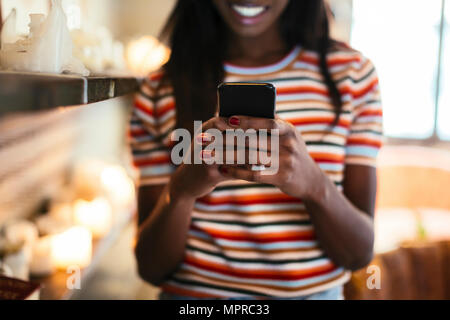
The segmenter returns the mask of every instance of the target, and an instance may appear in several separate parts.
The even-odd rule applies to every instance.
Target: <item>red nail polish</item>
[[[237,126],[240,124],[240,119],[236,117],[231,117],[229,120],[230,125]]]

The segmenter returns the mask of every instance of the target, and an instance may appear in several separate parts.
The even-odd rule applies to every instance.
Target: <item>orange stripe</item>
[[[332,58],[328,59],[327,63],[329,67],[332,67],[344,64],[346,64],[354,62],[360,62],[362,61],[360,57],[348,57],[344,58],[340,57],[342,58]],[[300,59],[303,61],[318,65],[319,63],[319,59],[314,57],[308,56],[304,56]]]
[[[133,161],[135,166],[139,166],[139,167],[152,165],[161,164],[171,164],[170,157],[169,155],[161,155],[163,156],[153,157],[150,159],[136,159]]]
[[[328,124],[332,124],[334,120],[333,116],[327,116],[323,117],[311,117],[289,118],[284,119],[294,125],[318,124],[322,124],[324,123]],[[349,127],[350,125],[350,121],[346,120],[341,117],[339,121],[339,126],[344,127]]]
[[[351,88],[347,87],[344,88],[340,90],[340,91],[342,95],[346,94],[350,94],[354,97],[353,98],[357,99],[367,94],[372,91],[378,85],[379,81],[380,80],[376,79],[374,80],[364,88],[359,90],[352,90]]]
[[[148,75],[148,79],[152,81],[157,81],[161,80],[161,77],[162,79],[164,73],[161,71],[159,72],[154,72]]]
[[[149,116],[153,116],[154,114],[153,108],[150,107],[144,104],[140,99],[136,98],[134,102],[134,106],[138,109],[149,115]]]
[[[349,138],[347,142],[347,145],[369,145],[374,147],[381,148],[382,144],[382,142],[365,138]]]
[[[199,267],[221,272],[227,274],[240,277],[257,278],[268,278],[273,279],[292,280],[295,278],[304,278],[313,274],[328,271],[335,269],[335,266],[330,262],[322,266],[316,267],[300,270],[288,270],[290,271],[282,270],[273,270],[269,271],[252,269],[252,270],[245,269],[241,269],[203,260],[192,256],[188,253],[185,257],[184,263],[186,263],[195,265]]]
[[[369,110],[362,112],[358,115],[358,117],[367,116],[382,116],[383,114],[383,113],[381,109],[376,109],[378,110]]]
[[[296,202],[301,203],[301,200],[284,194],[258,194],[254,195],[237,195],[217,197],[208,196],[197,200],[200,202],[213,205],[215,204],[238,203],[264,202],[272,202],[270,203],[279,202]]]
[[[216,237],[233,240],[248,240],[260,242],[267,242],[270,240],[274,242],[278,241],[307,240],[314,240],[314,234],[313,230],[301,231],[291,231],[287,232],[285,231],[268,233],[260,234],[256,234],[247,232],[235,231],[227,231],[219,230],[208,227],[204,227],[200,228],[193,224],[190,229],[202,231],[214,237]]]
[[[168,112],[175,109],[175,102],[172,100],[166,104],[157,107],[157,116],[160,117],[161,117]]]
[[[344,155],[340,155],[327,153],[314,152],[309,155],[315,160],[319,160],[324,161],[328,160],[337,162],[344,161],[345,156]]]

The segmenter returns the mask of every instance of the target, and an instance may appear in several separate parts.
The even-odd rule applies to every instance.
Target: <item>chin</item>
[[[257,37],[263,34],[268,30],[270,26],[258,25],[254,26],[250,26],[244,27],[240,26],[234,27],[236,26],[231,26],[231,28],[235,34],[236,34],[242,37],[247,38]]]

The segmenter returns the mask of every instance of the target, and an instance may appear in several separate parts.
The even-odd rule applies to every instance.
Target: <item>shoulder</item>
[[[147,97],[156,100],[162,96],[166,96],[172,92],[172,88],[169,84],[167,77],[167,73],[163,67],[150,73],[145,77],[142,80],[140,88],[140,93],[144,94]]]
[[[376,76],[376,72],[375,67],[371,60],[364,55],[364,54],[344,43],[335,41],[332,46],[328,55],[328,64],[331,72],[338,78],[344,76],[360,79],[372,75]]]
[[[376,75],[375,68],[371,60],[369,59],[359,51],[342,42],[333,41],[332,46],[331,46],[327,55],[327,65],[334,79],[338,81],[344,78],[349,78],[354,79],[363,77],[369,73]],[[304,49],[302,53],[299,57],[299,63],[309,70],[319,71],[319,53],[314,50]]]

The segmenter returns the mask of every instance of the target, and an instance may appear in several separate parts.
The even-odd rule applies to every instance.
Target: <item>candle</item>
[[[53,236],[52,241],[52,258],[55,265],[58,269],[65,270],[71,266],[77,266],[81,268],[87,267],[91,263],[92,249],[92,232],[86,228],[81,226],[76,227],[73,227],[61,234]]]
[[[52,246],[53,236],[45,236],[38,239],[33,246],[32,254],[32,258],[30,267],[30,271],[32,275],[39,276],[46,276],[51,275],[54,271],[54,266],[52,256]]]
[[[73,209],[71,204],[69,203],[60,203],[58,204],[54,204],[51,208],[49,215],[55,219],[64,223],[70,226],[73,222]]]
[[[64,221],[64,220],[57,217],[55,215],[45,214],[46,215],[39,216],[36,220],[36,224],[40,234],[43,235],[49,235],[58,234],[66,230],[73,225],[67,221]]]
[[[38,230],[36,226],[31,222],[24,220],[20,220],[7,225],[5,229],[5,237],[8,242],[16,245],[23,244],[23,248],[24,250],[27,263],[30,263],[32,252],[31,254],[33,244],[37,240],[38,236]]]
[[[124,168],[117,166],[109,166],[102,170],[101,175],[101,181],[103,189],[105,190],[110,200],[117,209],[124,210],[129,207],[134,203],[135,197],[135,187],[133,182],[128,175]]]
[[[95,238],[99,238],[104,236],[110,231],[112,223],[112,209],[109,203],[106,199],[102,198],[97,198],[90,202],[83,200],[79,200],[75,203],[74,208],[74,219],[76,224],[85,227],[90,230]]]
[[[159,68],[162,65],[169,60],[170,54],[170,50],[155,38],[151,36],[146,36],[129,43],[126,52],[126,57],[129,68],[135,73],[144,75]]]

